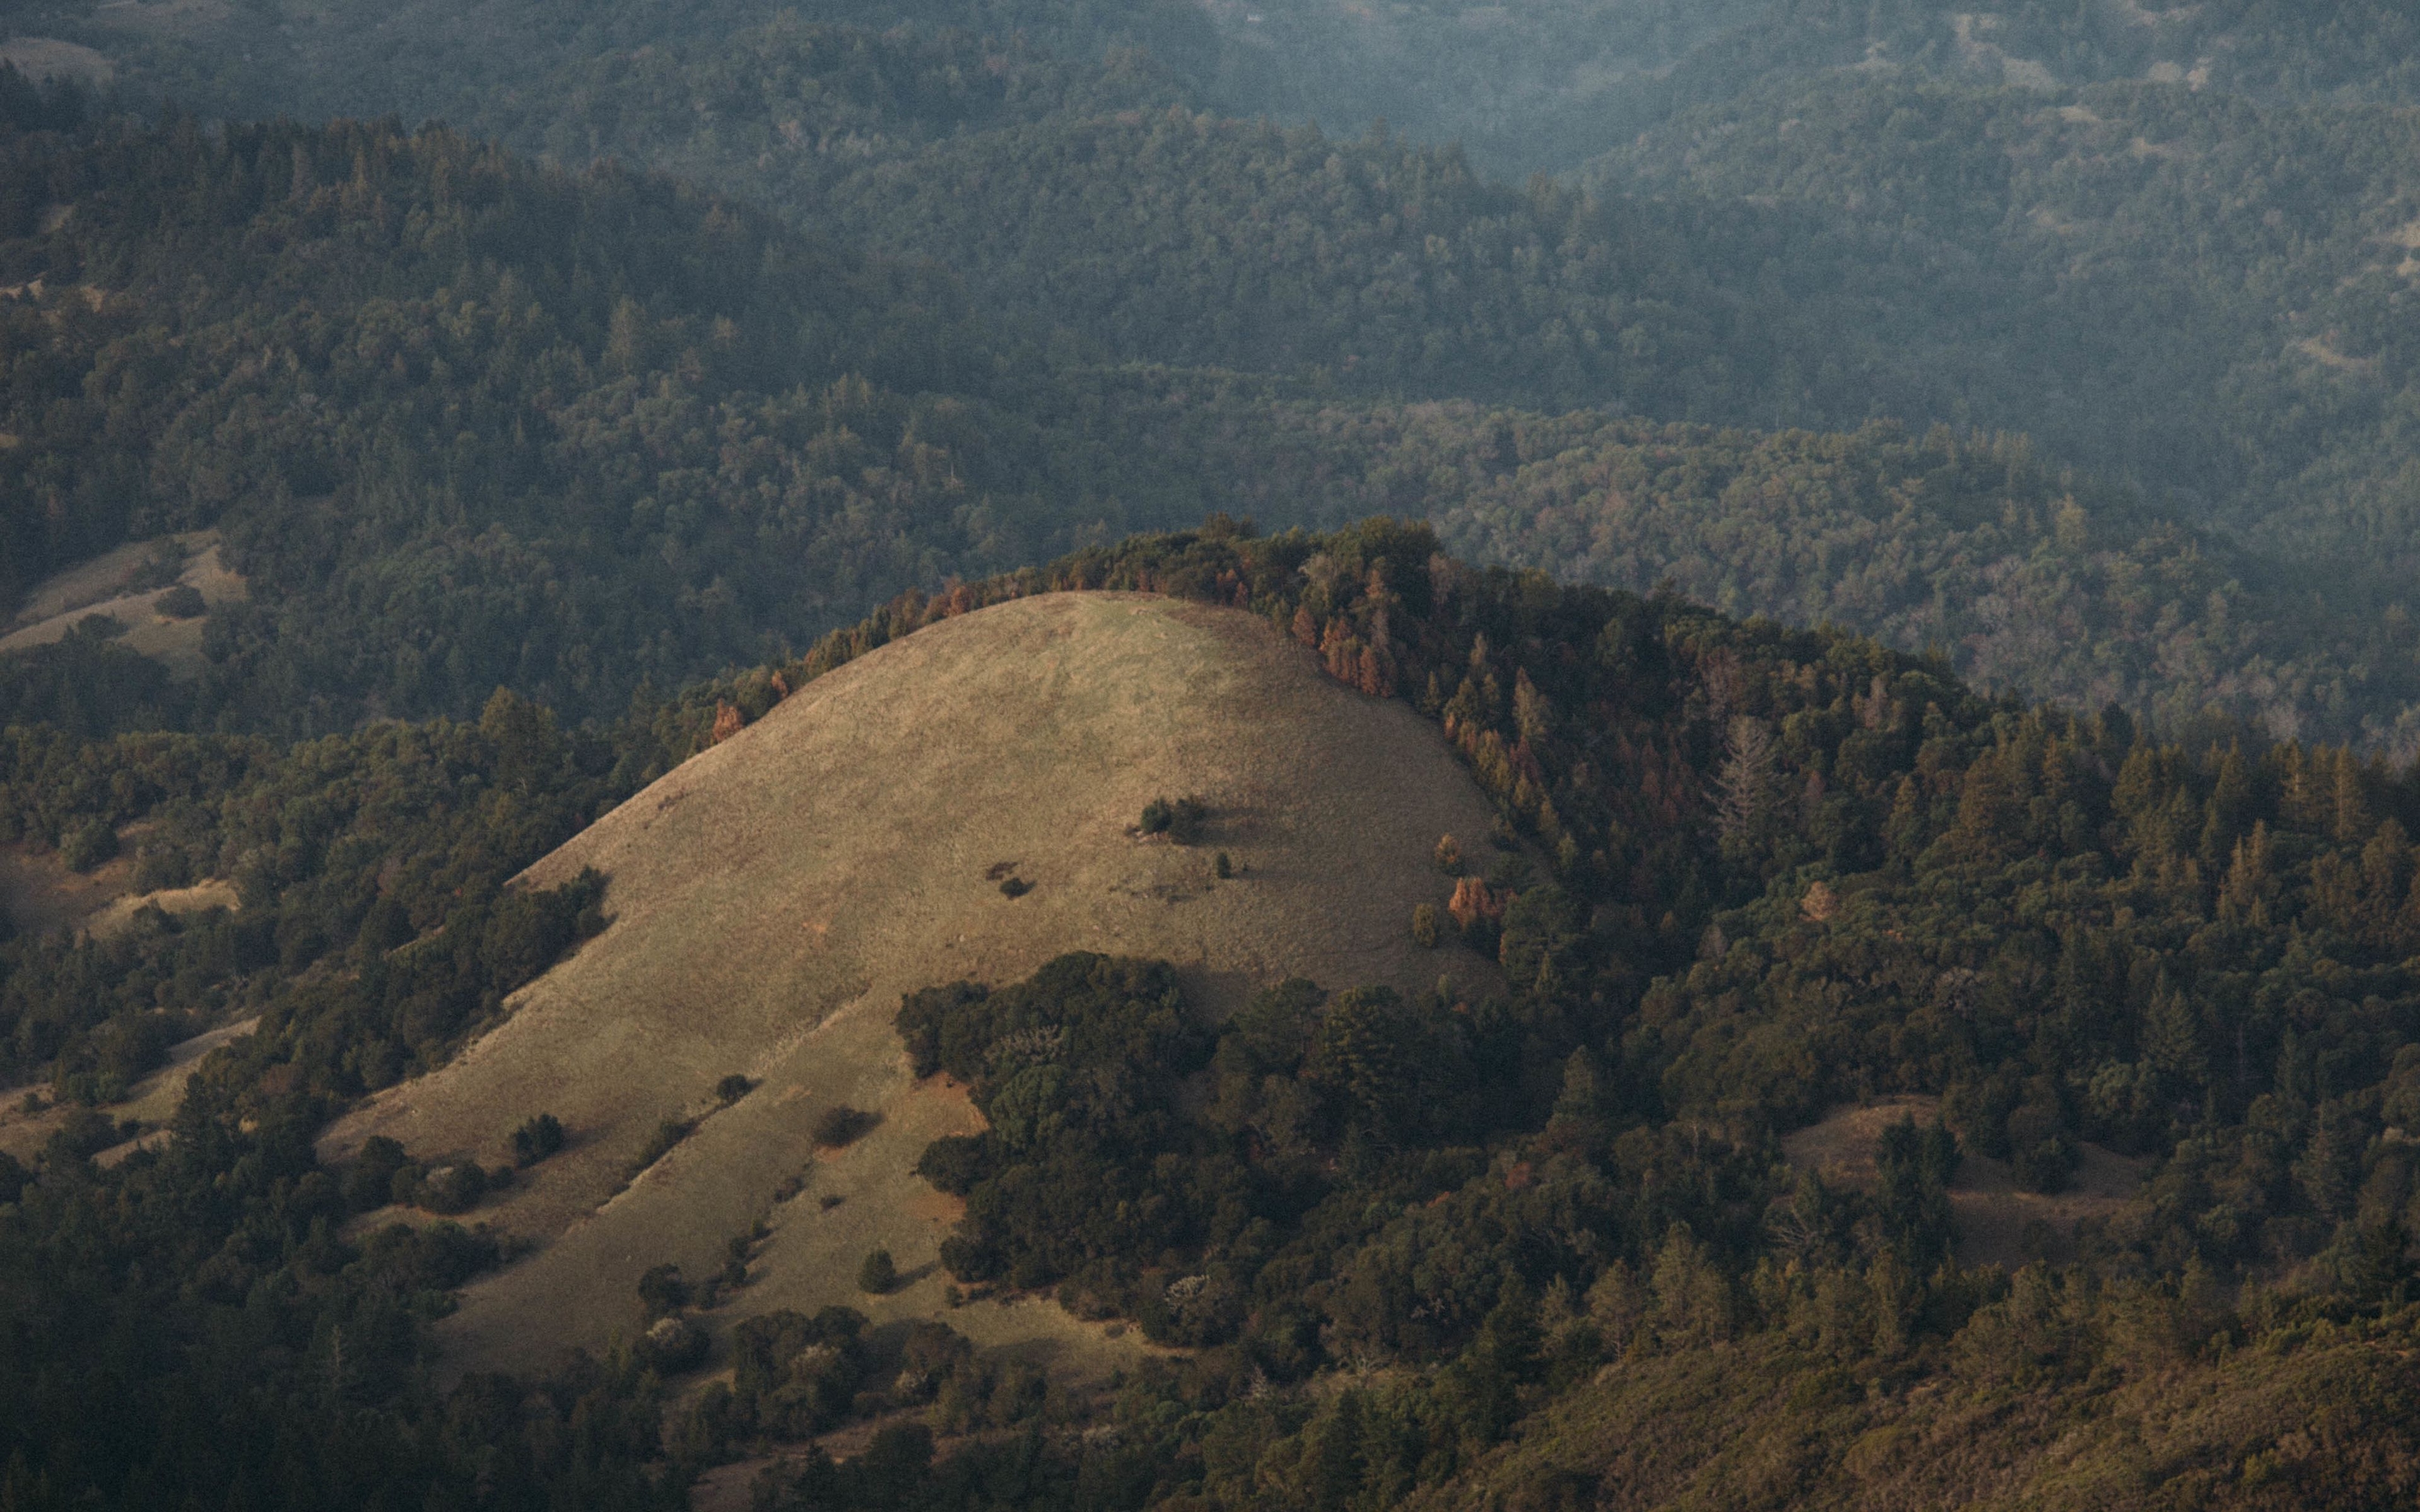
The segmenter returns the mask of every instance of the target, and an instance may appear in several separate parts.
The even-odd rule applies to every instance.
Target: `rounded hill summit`
[[[508,1365],[636,1332],[638,1276],[666,1261],[702,1277],[723,1265],[729,1238],[769,1227],[718,1319],[845,1301],[884,1318],[938,1314],[945,1280],[933,1262],[953,1207],[912,1173],[925,1143],[979,1120],[960,1094],[914,1083],[891,1020],[905,993],[960,980],[1004,984],[1074,949],[1171,961],[1197,1011],[1223,1014],[1255,988],[1290,978],[1426,992],[1445,974],[1480,987],[1494,968],[1466,951],[1419,949],[1408,927],[1413,910],[1451,891],[1430,859],[1439,836],[1484,837],[1494,813],[1436,731],[1403,703],[1363,696],[1326,677],[1313,656],[1247,612],[1135,594],[1058,594],[1015,601],[931,625],[816,679],[742,732],[674,770],[529,871],[529,884],[554,886],[593,866],[607,876],[609,928],[514,998],[507,1018],[443,1069],[386,1090],[330,1133],[334,1150],[385,1134],[422,1160],[503,1162],[515,1127],[543,1110],[566,1125],[569,1145],[481,1209],[480,1217],[534,1244],[531,1256],[473,1286],[446,1329],[458,1365]],[[980,1341],[1108,1349],[1027,1304],[958,1308],[950,1321]],[[1182,845],[1139,823],[1147,804],[1189,797],[1203,806],[1198,836]],[[872,1133],[837,1152],[815,1146],[818,1120],[840,1105],[876,1114]],[[907,1282],[872,1302],[853,1287],[858,1262],[876,1244],[891,1250]],[[667,1122],[691,1129],[669,1154],[629,1180]]]

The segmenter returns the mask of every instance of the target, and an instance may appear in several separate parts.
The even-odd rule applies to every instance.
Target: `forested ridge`
[[[1381,117],[1426,141],[1460,140],[1498,174],[1568,170],[1681,110],[1722,103],[1762,84],[1862,66],[1968,84],[2072,86],[2131,79],[2185,83],[2265,99],[2408,103],[2414,100],[2413,19],[2390,0],[2229,0],[2161,9],[2123,3],[1976,5],[1969,0],[1537,0],[1517,8],[1456,0],[1386,0],[1342,8],[1319,0],[1107,5],[1095,0],[827,0],[805,12],[820,23],[1018,38],[1084,66],[1111,47],[1145,48],[1183,79],[1203,107],[1230,116],[1319,121],[1351,134]],[[554,70],[618,53],[723,39],[790,13],[770,0],[727,0],[676,8],[633,0],[566,9],[527,0],[375,5],[349,0],[289,14],[240,6],[204,15],[104,7],[86,0],[32,0],[21,27],[99,48],[133,89],[227,116],[384,114],[467,120],[495,96],[528,89]]]
[[[1511,991],[1401,996],[1347,983],[1287,983],[1220,1026],[1197,1020],[1164,966],[1078,957],[992,989],[939,982],[902,1007],[910,1056],[969,1080],[991,1132],[933,1146],[924,1169],[970,1203],[947,1261],[967,1285],[1035,1288],[1190,1348],[1094,1407],[1028,1397],[1009,1440],[940,1456],[909,1427],[845,1468],[811,1457],[774,1491],[788,1505],[1325,1506],[1510,1495],[1544,1504],[1650,1504],[1692,1485],[1717,1502],[1974,1493],[2002,1467],[2054,1505],[2109,1472],[2200,1504],[2396,1505],[2415,1473],[2406,1414],[2420,1003],[2420,775],[2338,748],[2269,745],[2250,729],[2175,747],[2114,713],[2088,717],[1974,695],[1943,670],[1850,636],[1730,621],[1699,607],[1455,564],[1427,529],[1374,522],[1324,537],[1211,531],[1132,541],[931,598],[912,594],[798,659],[691,690],[650,719],[587,735],[504,693],[472,724],[392,725],[286,748],[212,737],[18,740],[8,758],[9,822],[27,829],[152,819],[146,864],[168,872],[235,859],[243,912],[147,923],[115,946],[20,941],[0,957],[19,1054],[51,1054],[55,1095],[102,1098],[161,1012],[263,1011],[261,1033],[197,1075],[168,1145],[101,1170],[83,1156],[120,1133],[72,1122],[0,1215],[0,1272],[12,1298],[8,1488],[23,1505],[160,1498],[239,1483],[262,1506],[486,1487],[491,1505],[664,1504],[701,1465],[837,1418],[803,1408],[843,1350],[774,1353],[657,1427],[670,1359],[641,1351],[541,1384],[473,1377],[440,1399],[416,1383],[417,1318],[496,1254],[473,1226],[336,1240],[342,1217],[386,1201],[386,1174],[318,1167],[308,1134],[332,1107],[449,1049],[581,932],[613,927],[589,888],[529,895],[496,884],[619,795],[828,670],[938,618],[1036,591],[1123,587],[1241,605],[1313,649],[1335,677],[1435,717],[1504,815],[1506,842],[1464,836],[1450,918],[1501,961]],[[1945,1189],[1962,1159],[1989,1157],[2055,1191],[2088,1141],[2149,1159],[2144,1200],[2015,1276],[1955,1264]],[[1945,1124],[1887,1134],[1870,1193],[1792,1173],[1774,1142],[1836,1100],[1939,1093]],[[38,1019],[20,983],[83,980],[81,1020]],[[861,1410],[933,1400],[902,1378]],[[2108,1424],[2046,1459],[2061,1421]],[[801,1339],[855,1337],[831,1318],[796,1320]],[[1206,1101],[1153,1095],[1198,1070]],[[959,1379],[937,1335],[928,1380]]]
[[[2079,95],[1925,80],[1921,68],[1778,83],[1668,119],[1582,177],[1592,192],[1493,183],[1453,149],[1218,118],[1182,72],[1131,50],[1096,64],[967,32],[866,32],[788,20],[734,35],[608,54],[489,109],[483,126],[577,162],[597,153],[667,164],[844,239],[954,268],[991,322],[1066,362],[1170,363],[1284,375],[1337,394],[1466,399],[1549,413],[1582,405],[1665,420],[1847,431],[1875,417],[2030,434],[2046,460],[2137,489],[2153,506],[2128,555],[2158,557],[2181,520],[2244,594],[2207,638],[2250,643],[2167,660],[2169,707],[2211,701],[2299,729],[2393,740],[2409,706],[2408,484],[2400,459],[2411,184],[2403,112],[2294,96],[2265,100],[2177,85],[2099,85]],[[1964,670],[2040,695],[2073,696],[2075,683],[1978,659]],[[2288,639],[2314,625],[2348,691],[2312,691],[2328,681]],[[2197,591],[2172,613],[2209,621],[2213,600]]]
[[[1992,685],[2090,706],[2116,700],[2167,721],[2212,709],[2276,731],[2405,740],[2414,678],[2409,614],[2337,573],[2326,588],[2177,517],[2169,506],[2074,475],[2012,440],[1898,437],[1889,427],[1846,436],[1761,436],[1504,408],[1399,405],[1354,396],[1353,366],[1264,381],[1229,370],[1087,366],[977,301],[943,270],[868,258],[721,201],[606,167],[576,175],[535,167],[441,131],[92,125],[82,143],[55,132],[16,138],[1,250],[18,346],[0,455],[12,590],[127,539],[216,525],[251,605],[223,607],[206,627],[209,671],[194,685],[83,635],[8,663],[0,693],[17,717],[93,732],[125,725],[316,732],[372,714],[472,713],[499,682],[579,717],[616,717],[644,685],[675,685],[798,645],[907,584],[972,575],[1142,524],[1249,513],[1271,524],[1336,522],[1375,511],[1429,516],[1460,551],[1643,589],[1668,578],[1731,611],[1828,620],[1915,650],[1932,644]],[[1575,374],[1595,364],[1641,375],[1642,409],[1696,408],[1688,363],[1658,365],[1681,304],[1643,301],[1621,338],[1572,344]],[[833,31],[792,39],[832,53],[828,77],[923,99],[966,75],[946,48],[901,78],[883,71],[905,55]],[[1491,348],[1443,340],[1425,300],[1466,285],[1405,284],[1395,356],[1372,366],[1434,365],[1441,386]],[[1359,345],[1330,329],[1312,283],[1233,293],[1269,316],[1249,329],[1301,353],[1305,344]],[[1489,326],[1527,299],[1507,263],[1502,309],[1481,320],[1509,368],[1536,367],[1516,325]],[[1115,131],[1150,131],[1183,149],[1248,131],[1168,114]],[[1289,365],[1247,339],[1247,327],[1191,354],[1245,365]],[[1450,174],[1435,190],[1446,204],[1499,192]],[[1009,109],[1018,67],[966,108]],[[1133,306],[1138,320],[1202,307],[1186,300]],[[1419,168],[1401,143],[1363,148]]]
[[[1977,412],[2009,416],[2059,455],[2200,493],[2212,514],[2276,548],[2349,562],[2408,549],[2400,440],[2409,400],[2412,117],[2408,110],[2274,103],[2160,86],[2107,85],[2057,101],[2023,90],[1970,91],[1913,83],[1827,81],[1680,120],[1603,165],[1606,181],[1819,207],[1833,224],[1805,255],[1864,263],[1895,285],[1886,298],[1909,340],[1925,341],[1926,301],[1967,303],[2019,393],[1975,389],[1965,399]]]
[[[617,713],[650,677],[659,688],[808,640],[910,583],[1000,568],[1130,524],[1114,478],[1094,497],[1081,438],[1050,432],[1048,393],[1033,393],[945,273],[845,253],[733,205],[608,166],[578,177],[536,168],[443,131],[275,125],[208,131],[188,120],[149,129],[110,124],[86,145],[21,137],[5,165],[8,375],[0,506],[9,591],[122,540],[214,524],[256,596],[213,617],[205,641],[215,669],[197,690],[141,686],[132,717],[292,731],[341,730],[372,714],[469,713],[501,682],[583,717]],[[80,698],[86,722],[121,717],[87,691],[107,648],[75,640],[18,697],[17,717],[57,718]]]
[[[2332,560],[2402,548],[2395,440],[2402,409],[2403,251],[2413,193],[2404,112],[2150,85],[2107,85],[2071,95],[1931,83],[1908,73],[1827,75],[1673,117],[1583,176],[1592,193],[1492,182],[1450,148],[1218,118],[1141,60],[1051,69],[979,44],[778,26],[726,43],[648,51],[531,144],[663,162],[872,246],[949,263],[993,309],[1073,336],[1109,358],[1325,375],[1350,389],[1764,426],[1851,427],[1875,416],[2026,431],[2057,458],[2136,484],[2183,509]]]
[[[1647,590],[1664,582],[1730,613],[1836,625],[1948,657],[1961,673],[1991,687],[2089,708],[2115,702],[2182,732],[2208,713],[2306,736],[2353,733],[2393,748],[2406,741],[2414,686],[2411,620],[2398,608],[2373,614],[2268,564],[2228,539],[2148,506],[2140,496],[2050,465],[2024,437],[1972,437],[1877,422],[1851,433],[1757,433],[1615,419],[1587,410],[1557,418],[1468,404],[1371,405],[1305,399],[1220,401],[1172,375],[1143,390],[1132,411],[1161,449],[1199,455],[1226,485],[1228,508],[1273,519],[1297,509],[1326,522],[1375,512],[1428,517],[1458,556],[1546,571],[1560,579]]]

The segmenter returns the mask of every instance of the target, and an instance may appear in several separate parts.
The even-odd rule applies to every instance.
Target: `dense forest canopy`
[[[2103,85],[2073,97],[1885,71],[1780,82],[1671,118],[1589,170],[1595,195],[1493,184],[1454,150],[1218,119],[1183,71],[1132,50],[1098,62],[966,32],[867,32],[796,21],[598,55],[484,105],[480,125],[571,162],[604,154],[668,165],[841,238],[956,269],[989,318],[1063,356],[1298,374],[1354,392],[1488,400],[1552,410],[1583,404],[1667,420],[1846,429],[1879,415],[2029,432],[2052,457],[2133,483],[2166,511],[2248,539],[2254,592],[2328,625],[2332,656],[2379,696],[2284,696],[2289,728],[2392,732],[2401,717],[2410,490],[2399,455],[2410,122],[2398,111],[2170,85]],[[2219,655],[2217,680],[2291,688],[2290,650]],[[2066,695],[2074,686],[2038,676],[2008,685]]]
[[[13,598],[47,573],[127,539],[214,525],[256,596],[213,617],[206,644],[214,665],[191,717],[254,727],[328,731],[378,713],[471,712],[501,682],[582,717],[617,713],[649,677],[660,687],[809,639],[909,583],[999,568],[1130,524],[1120,494],[1094,495],[1081,441],[1050,418],[1051,398],[1006,377],[1012,356],[985,332],[946,273],[843,252],[733,205],[608,167],[577,177],[537,168],[442,131],[275,126],[209,131],[185,120],[152,130],[111,126],[82,147],[24,138],[0,169],[8,449],[0,455],[0,571]]]
[[[865,326],[854,351],[796,354],[747,372],[684,364],[693,341],[667,333],[647,359],[724,415],[752,395],[853,372],[918,404],[975,405],[946,454],[957,501],[903,498],[907,468],[842,469],[848,509],[784,518],[770,561],[812,561],[808,585],[699,568],[734,534],[633,529],[575,548],[531,518],[526,488],[484,480],[461,498],[469,531],[393,555],[365,598],[392,617],[443,617],[418,584],[457,572],[490,603],[477,625],[419,629],[400,667],[324,636],[307,653],[261,609],[206,687],[176,687],[89,643],[61,648],[49,672],[9,669],[9,705],[82,724],[273,721],[318,700],[320,729],[367,710],[469,712],[494,678],[587,714],[618,709],[642,672],[662,686],[814,634],[898,588],[1224,506],[1273,524],[1332,522],[1373,507],[1432,515],[1462,549],[1642,587],[1666,574],[1737,610],[1826,614],[1910,648],[1939,645],[1992,686],[2186,718],[2211,707],[2293,733],[2408,743],[2413,709],[2402,340],[2411,143],[2383,74],[2356,89],[2311,50],[2376,56],[2390,18],[2350,7],[2296,50],[2273,45],[2284,21],[2255,6],[2135,21],[1955,17],[1927,6],[1776,9],[1730,27],[1768,50],[1712,103],[1679,101],[1569,186],[1495,183],[1457,149],[1233,119],[1204,59],[1232,15],[1148,10],[1112,23],[1078,7],[933,7],[897,14],[712,12],[680,27],[645,8],[607,8],[576,24],[499,4],[476,15],[523,39],[496,85],[464,94],[462,119],[560,162],[652,163],[773,210],[814,239],[799,257],[936,259],[962,282],[870,262],[921,290],[897,296],[980,357],[939,378],[892,347],[938,338]],[[1280,375],[1274,393],[1476,400],[1541,436],[1573,407],[1716,424],[1850,432],[1877,417],[2033,436],[2052,484],[2086,492],[2103,559],[2068,573],[2040,501],[2003,519],[2009,539],[1914,566],[1873,535],[1812,525],[1772,542],[1828,580],[1811,595],[1742,562],[1738,522],[1692,513],[1660,561],[1570,543],[1569,467],[1548,490],[1499,482],[1483,532],[1451,524],[1462,484],[1406,482],[1399,448],[1335,447],[1305,481],[1292,416],[1231,401],[1182,426],[1211,452],[1167,455],[1163,405],[1132,405],[1134,363],[1219,370],[1143,390],[1242,394],[1227,372]],[[766,474],[680,457],[650,478],[602,483],[594,452],[626,434],[616,417],[549,458],[547,486],[661,507],[681,491],[765,495]],[[2180,50],[2270,60],[2338,85],[2116,84]],[[458,430],[339,471],[415,496]],[[1528,13],[1517,25],[1570,34],[1584,19],[1679,38],[1654,7],[1578,7]],[[702,623],[661,628],[580,585],[613,580],[700,607]],[[1980,68],[1967,41],[1988,33],[2010,57],[2066,38],[2053,82]],[[1469,21],[1453,7],[1394,8],[1379,19],[1398,30]],[[1826,61],[1836,33],[1898,66],[1839,72]],[[1390,496],[1342,501],[1326,477],[1377,471]],[[1880,574],[1934,609],[1882,608],[1859,585]],[[442,423],[426,405],[399,430],[391,411],[360,428],[393,438]],[[1259,26],[1329,24],[1326,11],[1275,7]],[[635,649],[606,672],[582,663],[600,638]],[[1386,404],[1329,435],[1389,430]],[[1608,491],[1582,507],[1619,518],[1628,494]],[[954,467],[978,432],[988,467]],[[1800,480],[1792,509],[1830,512]],[[114,540],[103,510],[81,540]],[[656,563],[668,534],[692,549]]]
[[[1003,565],[1080,538],[1223,508],[1274,524],[1337,522],[1376,510],[1431,517],[1458,551],[1637,589],[1667,579],[1729,609],[1840,624],[1911,648],[1940,646],[1972,677],[2090,708],[2114,700],[2174,723],[2213,709],[2284,732],[2405,742],[2415,694],[2410,617],[2336,573],[2327,594],[2130,494],[2056,471],[2013,441],[1737,433],[1479,407],[1396,406],[1192,370],[1041,370],[1034,346],[976,313],[946,274],[847,254],[714,200],[608,169],[574,176],[534,169],[449,134],[282,127],[218,135],[188,124],[72,144],[27,135],[12,159],[6,316],[21,347],[0,394],[16,444],[0,456],[11,589],[128,539],[216,525],[255,595],[209,622],[209,671],[191,687],[93,635],[8,662],[8,707],[63,725],[336,729],[365,713],[472,712],[499,681],[581,717],[618,714],[644,681],[661,687],[807,640],[903,585]],[[1316,339],[1302,320],[1265,327],[1280,340]]]
[[[1111,5],[1096,0],[821,0],[807,8],[753,0],[675,6],[645,0],[566,8],[528,0],[188,8],[106,6],[92,0],[33,0],[18,29],[88,45],[110,58],[127,87],[231,116],[401,114],[469,122],[495,94],[529,89],[554,69],[658,45],[712,44],[785,15],[876,30],[901,27],[1019,38],[1082,66],[1112,48],[1144,48],[1171,68],[1203,106],[1225,115],[1319,122],[1349,135],[1382,118],[1425,141],[1462,140],[1479,162],[1504,175],[1569,170],[1677,111],[1720,103],[1767,82],[1862,66],[1962,83],[2049,88],[2131,80],[2180,83],[2266,99],[2409,103],[2420,97],[2414,19],[2392,0],[2225,0],[2160,9],[2117,0],[1981,5],[1970,0],[1541,0],[1507,7],[1465,0],[1223,0]]]
[[[1873,416],[2027,431],[2054,454],[2246,531],[2266,523],[2301,556],[2359,562],[2409,539],[2395,445],[2402,412],[2403,239],[2412,218],[2410,119],[2395,109],[2250,100],[2180,85],[2107,85],[2071,97],[1846,73],[1677,116],[1590,169],[1593,197],[1492,183],[1451,149],[1206,118],[1169,77],[1130,57],[1105,70],[1046,67],[976,45],[892,38],[843,49],[830,33],[776,27],[733,44],[652,51],[551,131],[551,146],[663,162],[870,245],[956,267],[985,303],[1107,358],[1324,374],[1351,388],[1765,426],[1851,427]],[[1047,88],[1063,88],[1069,108],[1041,109]]]
[[[2401,572],[2412,534],[2400,445],[2407,411],[2412,266],[2403,247],[2414,214],[2412,114],[2402,109],[2263,103],[2212,92],[2137,85],[2089,89],[2058,103],[2033,92],[1842,80],[1766,94],[1718,112],[1683,116],[1598,166],[1607,185],[1786,202],[1820,210],[1831,224],[1807,255],[1862,263],[1894,286],[1885,300],[1911,342],[1946,328],[1933,308],[1960,302],[2002,365],[1962,395],[1971,411],[2009,417],[2060,455],[2202,497],[2212,513],[2275,548],[2353,563],[2386,552]]]

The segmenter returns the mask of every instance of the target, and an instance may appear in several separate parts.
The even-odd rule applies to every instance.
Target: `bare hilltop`
[[[562,1119],[570,1142],[480,1212],[535,1253],[471,1288],[445,1330],[457,1367],[532,1365],[568,1346],[601,1347],[637,1328],[637,1278],[660,1262],[702,1277],[722,1267],[729,1239],[766,1225],[745,1285],[711,1316],[717,1326],[775,1307],[851,1303],[880,1319],[939,1314],[946,1282],[935,1259],[955,1209],[911,1171],[929,1140],[977,1125],[966,1098],[939,1081],[916,1086],[892,1022],[903,993],[955,980],[1009,982],[1074,949],[1171,960],[1202,1012],[1223,1014],[1253,988],[1292,977],[1426,991],[1444,974],[1479,988],[1495,968],[1466,950],[1419,949],[1408,927],[1413,909],[1451,890],[1430,858],[1439,836],[1483,837],[1493,811],[1435,729],[1401,702],[1367,697],[1328,679],[1313,656],[1249,613],[1155,596],[1068,593],[1015,601],[938,624],[813,682],[752,726],[673,771],[530,871],[531,884],[561,884],[592,866],[610,877],[608,930],[515,997],[507,1019],[443,1070],[389,1089],[330,1132],[332,1153],[383,1133],[423,1159],[502,1162],[516,1126],[542,1110]],[[1135,1347],[1030,1300],[952,1309],[951,1323],[976,1340],[1103,1364]],[[1198,796],[1208,815],[1195,844],[1144,833],[1138,817],[1154,798]],[[876,1114],[872,1133],[838,1151],[815,1146],[817,1119],[838,1105]],[[857,1263],[877,1243],[892,1252],[907,1284],[881,1300],[856,1291]],[[666,1119],[695,1125],[672,1152],[624,1184]],[[737,1075],[751,1088],[726,1106],[716,1089]]]

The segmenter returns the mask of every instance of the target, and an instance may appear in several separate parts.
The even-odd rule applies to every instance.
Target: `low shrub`
[[[845,1104],[835,1104],[819,1116],[814,1127],[813,1136],[816,1146],[832,1149],[845,1148],[872,1129],[878,1120],[877,1115]]]
[[[651,1321],[674,1314],[690,1304],[691,1290],[677,1264],[664,1263],[650,1268],[641,1276],[636,1288],[647,1319]]]
[[[430,1171],[421,1184],[419,1204],[432,1211],[447,1214],[460,1213],[474,1206],[487,1193],[489,1186],[488,1173],[474,1162],[465,1161]]]
[[[1160,795],[1146,805],[1140,817],[1140,830],[1146,834],[1166,834],[1173,844],[1191,845],[1200,840],[1208,816],[1207,807],[1199,797],[1187,796],[1173,801]]]
[[[551,1113],[541,1112],[526,1121],[514,1132],[511,1140],[516,1164],[522,1167],[531,1166],[560,1151],[566,1142],[566,1132],[560,1121]]]
[[[179,620],[197,618],[207,612],[208,605],[200,590],[189,584],[178,584],[158,594],[153,601],[153,606],[162,615]]]
[[[625,1170],[626,1179],[634,1180],[664,1157],[694,1130],[694,1122],[688,1120],[666,1119],[661,1120],[639,1153]]]

